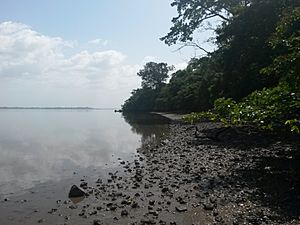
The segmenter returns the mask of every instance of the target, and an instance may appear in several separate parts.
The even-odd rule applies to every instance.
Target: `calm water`
[[[128,159],[134,155],[139,147],[144,144],[149,144],[149,141],[155,141],[167,132],[167,121],[159,116],[143,115],[128,115],[124,117],[119,113],[107,110],[11,110],[0,110],[0,195],[5,195],[19,192],[32,188],[36,185],[48,182],[54,182],[69,178],[75,174],[85,171],[103,167],[112,167],[117,162],[117,158]]]

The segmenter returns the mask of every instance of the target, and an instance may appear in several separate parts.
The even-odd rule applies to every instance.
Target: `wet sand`
[[[121,158],[117,159],[118,166],[99,171],[94,171],[94,176],[85,176],[77,175],[69,182],[59,185],[55,188],[49,187],[49,193],[33,193],[4,201],[0,203],[1,213],[0,224],[115,224],[199,224],[229,225],[252,224],[278,224],[293,225],[300,224],[300,163],[299,140],[278,137],[246,130],[237,133],[230,130],[222,134],[217,141],[211,138],[223,126],[215,123],[197,123],[198,133],[193,125],[176,123],[170,125],[170,131],[159,144],[153,143],[144,144],[132,158],[125,161]],[[68,191],[73,184],[80,186],[85,190],[88,196],[76,203],[68,199]]]

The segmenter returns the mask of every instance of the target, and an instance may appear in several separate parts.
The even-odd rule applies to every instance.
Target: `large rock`
[[[74,184],[71,188],[68,196],[69,198],[82,197],[86,195],[86,192],[82,189],[79,187],[75,185]]]

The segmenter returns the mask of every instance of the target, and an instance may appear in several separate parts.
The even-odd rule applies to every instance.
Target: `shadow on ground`
[[[214,140],[214,135],[224,129],[220,127],[203,130],[202,137],[196,139],[203,144],[211,144],[223,148],[237,149],[242,157],[241,161],[237,161],[231,177],[229,178],[230,182],[241,185],[241,189],[249,188],[256,191],[252,192],[249,197],[251,201],[261,206],[267,207],[278,215],[275,219],[284,223],[300,217],[300,144],[299,137],[290,137],[283,135],[275,135],[253,131],[242,130],[238,131],[229,129],[219,136],[218,140]]]

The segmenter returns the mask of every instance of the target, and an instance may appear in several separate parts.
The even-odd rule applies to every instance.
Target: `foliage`
[[[291,132],[294,132],[299,134],[300,132],[300,128],[299,130],[300,124],[300,120],[296,119],[291,119],[293,120],[287,120],[285,123],[286,126],[287,124],[290,128]]]
[[[274,76],[265,76],[260,74],[260,70],[269,65],[272,61],[273,56],[275,53],[272,48],[268,45],[268,41],[271,35],[272,36],[276,29],[276,25],[280,19],[281,6],[278,0],[271,1],[263,1],[259,3],[253,3],[232,20],[225,26],[220,27],[217,31],[217,43],[222,56],[221,58],[223,66],[223,81],[222,85],[223,89],[224,97],[229,97],[235,100],[239,100],[256,90],[260,90],[264,87],[271,87],[277,85],[279,79]]]
[[[204,112],[189,114],[186,120],[193,120],[194,123],[208,117],[213,120],[218,120],[229,126],[243,126],[248,125],[258,127],[267,130],[271,130],[282,129],[285,125],[289,125],[292,132],[299,132],[300,108],[300,93],[291,92],[291,88],[286,85],[283,83],[274,88],[266,89],[266,88],[261,91],[256,91],[249,95],[242,102],[237,103],[231,99],[220,98],[215,101],[214,107],[210,112],[202,113]]]
[[[157,91],[154,89],[146,87],[143,88],[134,90],[133,90],[131,94],[132,94],[130,98],[126,100],[122,108],[123,111],[130,111],[143,112],[148,111],[148,112],[153,110],[155,102],[155,100],[157,97]]]
[[[230,16],[237,14],[240,10],[240,8],[245,7],[249,5],[251,1],[247,0],[220,0],[216,1],[206,0],[174,0],[174,2],[170,5],[177,8],[178,16],[172,19],[173,26],[170,28],[170,32],[165,36],[160,39],[169,45],[176,44],[178,41],[181,42],[193,41],[193,35],[194,31],[203,26],[206,21],[212,18],[217,17],[225,21],[229,21]]]
[[[267,67],[261,70],[261,72],[267,75],[272,76],[276,76],[283,79],[295,88],[300,87],[300,29],[300,6],[295,8],[290,8],[285,11],[281,20],[278,25],[274,34],[271,38],[269,44],[276,53],[277,53],[271,64]]]
[[[182,111],[186,112],[191,111],[201,111],[209,109],[213,106],[214,99],[221,97],[222,93],[222,89],[221,85],[222,81],[222,75],[221,66],[217,58],[217,54],[213,54],[212,56],[209,56],[198,59],[192,59],[185,70],[178,71],[172,75],[172,77],[168,85],[164,87],[162,91],[159,96],[159,101],[156,106],[160,110]]]
[[[132,91],[130,98],[126,100],[122,107],[122,111],[135,111],[140,112],[151,111],[155,109],[155,103],[159,93],[161,89],[165,86],[165,82],[168,77],[168,73],[173,69],[173,66],[168,66],[167,63],[161,63],[149,62],[145,64],[144,68],[140,70],[140,71],[136,74],[142,78],[142,88],[137,89]]]
[[[144,67],[144,68],[140,70],[137,74],[137,75],[141,77],[142,81],[142,87],[145,88],[149,88],[156,89],[161,87],[168,77],[168,73],[173,69],[173,66],[168,66],[167,63],[162,63],[148,62]]]
[[[187,122],[191,124],[194,124],[201,121],[214,120],[212,121],[216,120],[214,118],[215,115],[212,112],[208,111],[204,112],[197,112],[199,113],[193,112],[185,115],[181,118],[186,122]]]
[[[290,0],[253,0],[249,1],[241,0],[173,0],[172,6],[177,7],[178,16],[172,19],[173,25],[170,31],[162,40],[169,45],[179,42],[187,43],[193,40],[193,34],[199,28],[210,18],[219,17],[224,21],[220,26],[213,28],[216,34],[216,43],[218,48],[204,57],[191,59],[186,69],[174,72],[168,84],[164,83],[169,70],[153,70],[148,68],[157,68],[157,64],[147,65],[137,74],[142,77],[142,89],[135,90],[123,106],[123,110],[144,111],[161,111],[200,112],[187,115],[183,118],[191,123],[208,118],[221,121],[229,126],[253,126],[269,130],[285,129],[289,128],[292,132],[299,132],[300,96],[300,1]],[[169,68],[163,62],[164,68]],[[157,81],[156,77],[160,77]]]
[[[172,7],[176,7],[178,15],[171,20],[173,24],[168,34],[160,39],[169,45],[175,44],[179,42],[187,43],[193,40],[193,34],[202,27],[215,30],[219,27],[211,27],[209,20],[216,18],[223,20],[222,27],[226,27],[227,23],[233,21],[249,8],[254,6],[258,6],[265,9],[266,12],[271,12],[274,8],[269,9],[265,7],[272,5],[276,5],[276,8],[280,8],[290,6],[296,6],[300,4],[293,0],[174,0],[171,4]],[[260,17],[261,15],[257,14],[257,17],[253,17],[250,19],[259,19],[264,20],[268,17]]]

